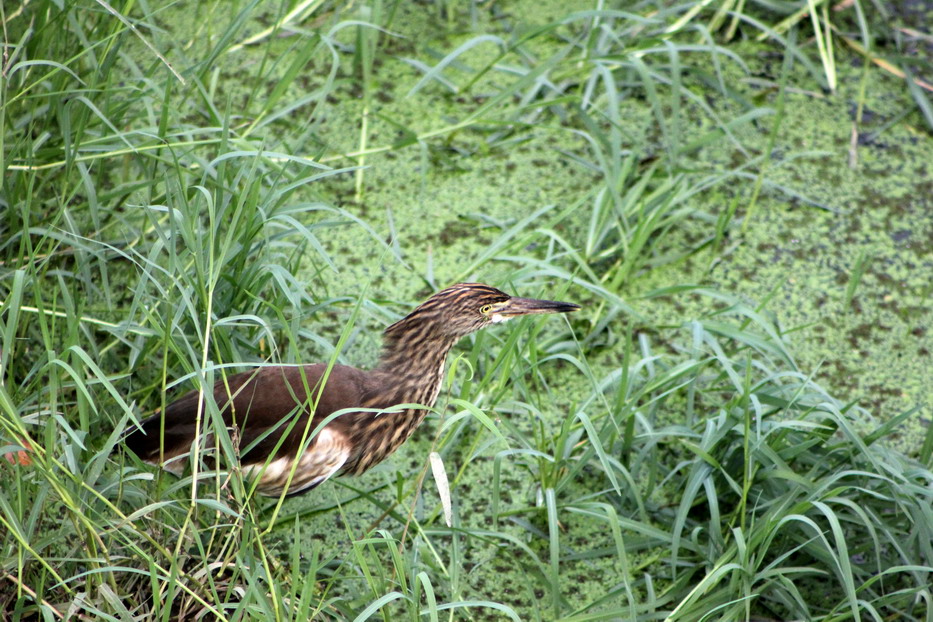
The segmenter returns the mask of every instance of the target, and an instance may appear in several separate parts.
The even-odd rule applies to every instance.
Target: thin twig
[[[53,614],[60,619],[64,619],[64,615],[50,603],[44,599],[38,597],[36,592],[27,585],[23,584],[18,578],[4,570],[3,577],[14,583],[21,589],[30,595],[31,597],[50,609]]]

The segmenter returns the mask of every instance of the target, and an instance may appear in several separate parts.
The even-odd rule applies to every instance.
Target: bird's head
[[[534,314],[571,312],[580,309],[578,305],[572,303],[514,297],[488,285],[473,283],[460,283],[442,290],[423,303],[405,318],[386,329],[386,336],[397,336],[401,330],[423,339],[457,339],[481,329],[490,324],[502,322],[515,317]]]

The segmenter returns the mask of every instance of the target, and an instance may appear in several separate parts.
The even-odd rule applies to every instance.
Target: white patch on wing
[[[251,475],[262,471],[262,480],[275,480],[287,476],[287,473],[291,466],[292,462],[291,458],[283,457],[272,461],[266,466],[262,464],[251,464],[243,465],[243,470],[245,474]]]
[[[179,477],[183,475],[184,470],[189,458],[189,453],[185,453],[166,459],[162,464],[162,468],[171,473]],[[147,460],[148,463],[158,466],[157,460]]]
[[[345,436],[328,426],[320,431],[312,444],[301,456],[288,490],[290,495],[315,486],[328,479],[340,470],[350,456],[350,445]],[[244,465],[245,472],[262,472],[258,488],[261,493],[272,496],[280,494],[286,483],[294,462],[293,458],[289,456],[275,459],[263,468],[263,464]]]

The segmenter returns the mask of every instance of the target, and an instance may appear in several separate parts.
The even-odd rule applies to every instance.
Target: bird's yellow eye
[[[480,310],[482,314],[489,314],[487,313],[491,310],[492,306],[488,304],[483,306]]]

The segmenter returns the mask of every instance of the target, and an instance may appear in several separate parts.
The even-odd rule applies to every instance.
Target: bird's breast
[[[393,397],[388,400],[383,399],[369,406],[375,408],[388,409],[401,404],[420,404],[427,408],[410,408],[395,412],[361,413],[352,421],[350,434],[353,444],[352,457],[341,470],[342,474],[359,475],[382,461],[398,449],[413,433],[422,422],[439,396],[446,361],[442,360],[430,368],[429,372],[409,373],[393,377]]]

